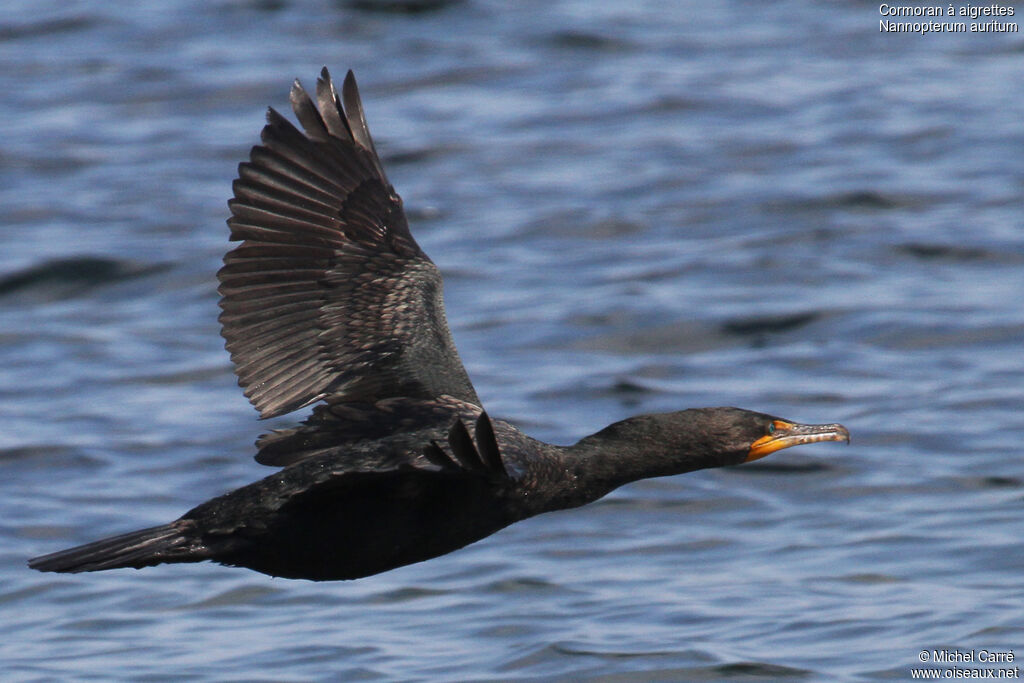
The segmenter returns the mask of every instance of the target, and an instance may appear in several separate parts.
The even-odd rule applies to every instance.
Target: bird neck
[[[579,489],[595,493],[592,500],[600,497],[622,485],[645,478],[674,475],[726,464],[696,422],[689,424],[683,411],[670,424],[659,415],[635,417],[616,423],[579,441],[566,449],[566,458],[571,474],[577,479]]]

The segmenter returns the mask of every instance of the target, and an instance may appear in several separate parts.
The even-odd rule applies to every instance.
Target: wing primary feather
[[[295,79],[291,88],[289,97],[292,108],[297,118],[310,138],[319,141],[324,141],[328,139],[329,135],[328,129],[308,94],[301,84],[300,79]]]
[[[337,196],[345,194],[345,180],[331,177],[324,174],[330,171],[320,166],[310,168],[317,165],[312,159],[297,160],[294,153],[289,154],[287,149],[283,151],[279,146],[277,150],[264,146],[255,146],[250,153],[250,165],[288,179],[297,187],[296,191],[306,192],[308,188],[318,192],[333,207],[337,202]]]
[[[387,184],[386,178],[369,131],[353,71],[349,69],[342,85],[342,95],[348,127],[355,141],[371,153],[377,171]]]
[[[423,454],[430,463],[444,469],[450,469],[453,463],[444,451],[435,440],[431,440],[430,444],[423,449]]]
[[[307,201],[316,203],[325,210],[332,211],[336,209],[336,201],[330,193],[330,189],[305,183],[302,179],[284,173],[292,169],[282,169],[280,164],[275,164],[275,168],[270,168],[273,162],[260,164],[259,156],[265,156],[262,151],[253,155],[258,158],[251,162],[244,162],[239,165],[239,178],[237,182],[260,188],[266,191],[275,191],[281,195],[301,197]]]
[[[335,89],[328,70],[324,67],[317,81],[317,99],[319,104],[320,114],[329,132],[334,136],[348,142],[353,142],[354,138],[349,128],[348,123],[343,114],[341,102]]]
[[[346,74],[342,87],[342,100],[346,117],[351,131],[356,142],[368,150],[375,153],[374,144],[370,135],[363,110],[357,84],[351,68]]]
[[[477,419],[475,431],[477,450],[484,465],[492,472],[503,477],[507,477],[507,471],[502,460],[493,426],[486,412],[482,411]]]
[[[463,468],[469,471],[481,473],[485,470],[468,431],[461,419],[455,419],[448,433],[449,444],[454,457]]]

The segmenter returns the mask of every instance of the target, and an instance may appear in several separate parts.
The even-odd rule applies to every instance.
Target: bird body
[[[631,481],[744,462],[786,447],[823,440],[849,440],[842,425],[803,425],[739,408],[704,408],[628,418],[566,447],[533,440],[509,423],[488,417],[458,356],[445,317],[440,273],[412,237],[398,196],[387,180],[367,127],[354,78],[349,71],[340,96],[325,68],[316,87],[316,104],[296,80],[290,99],[304,134],[271,108],[260,144],[240,167],[231,202],[231,238],[242,243],[226,255],[220,278],[223,335],[245,393],[265,418],[317,403],[310,417],[297,427],[267,433],[257,441],[257,462],[281,469],[267,477],[196,506],[176,521],[32,559],[29,566],[43,571],[74,572],[211,560],[276,576],[317,580],[355,579],[446,554],[528,517],[586,504]]]

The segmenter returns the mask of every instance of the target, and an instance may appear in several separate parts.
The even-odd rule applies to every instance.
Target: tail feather
[[[136,531],[30,559],[28,563],[29,567],[39,571],[72,573],[128,567],[140,568],[167,562],[196,562],[208,558],[186,533],[180,521],[169,524]]]

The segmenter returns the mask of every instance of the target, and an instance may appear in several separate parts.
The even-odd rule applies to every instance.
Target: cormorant
[[[400,199],[386,177],[369,132],[353,74],[349,70],[339,96],[325,67],[317,83],[315,103],[296,79],[289,97],[304,134],[271,107],[259,144],[239,167],[228,223],[235,246],[219,272],[222,333],[244,392],[265,419],[322,401],[299,427],[267,433],[257,441],[257,462],[280,468],[275,474],[197,506],[175,521],[32,559],[29,566],[42,571],[77,572],[209,560],[283,577],[317,580],[355,579],[449,553],[518,521],[545,512],[584,505],[631,481],[753,461],[779,449],[812,442],[850,440],[840,424],[803,425],[764,414],[730,407],[693,409],[634,417],[612,424],[568,448],[533,440],[508,423],[488,418],[457,354],[445,319],[440,272],[411,236]]]

